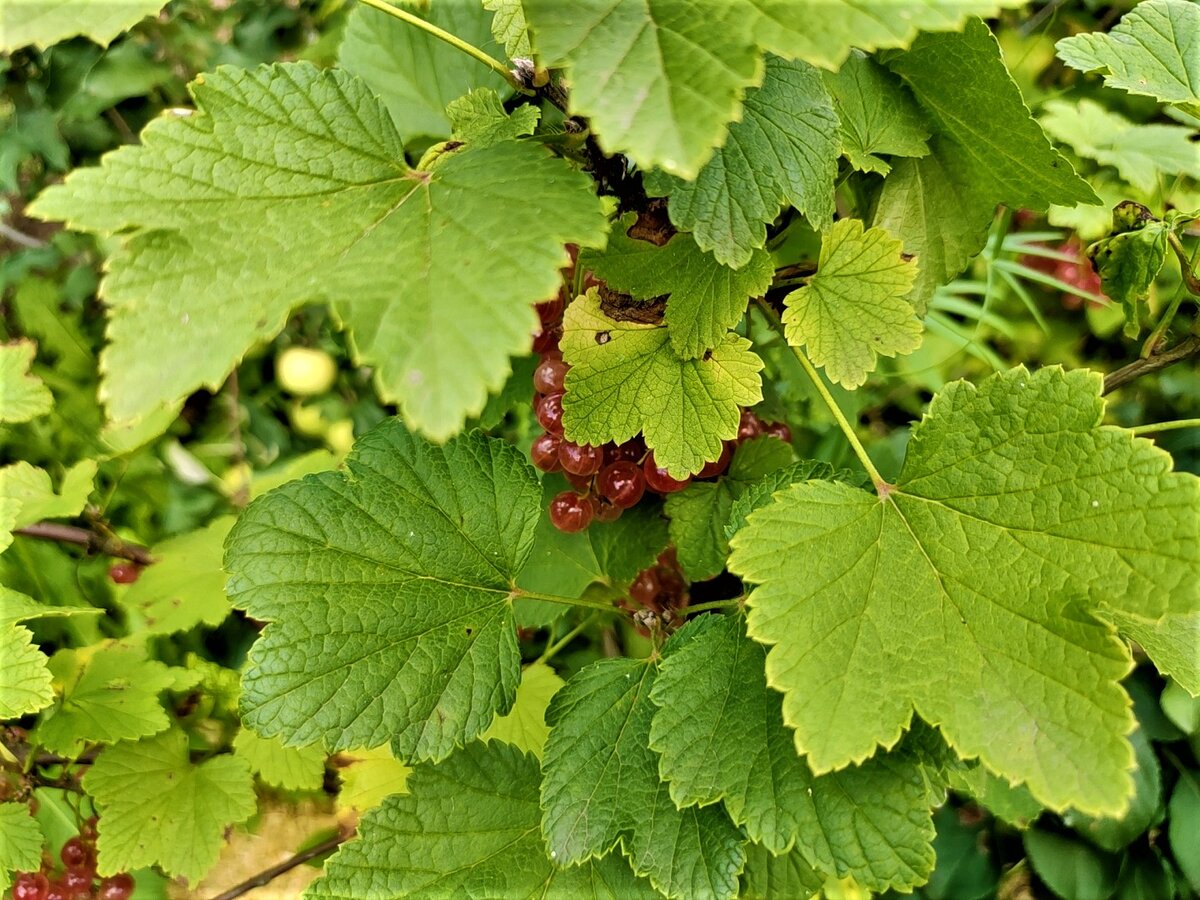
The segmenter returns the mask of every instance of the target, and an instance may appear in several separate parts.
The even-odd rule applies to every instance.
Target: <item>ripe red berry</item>
[[[562,441],[559,448],[559,460],[564,470],[569,473],[582,476],[590,476],[599,471],[603,462],[603,450],[599,447],[585,444],[580,445],[570,441]]]
[[[96,873],[90,868],[68,868],[62,877],[61,884],[71,898],[90,898],[92,885]]]
[[[776,422],[765,425],[763,433],[769,436],[775,437],[785,442],[790,444],[792,439],[792,433],[790,428],[785,422]]]
[[[644,442],[640,436],[636,436],[629,441],[619,445],[606,445],[606,462],[610,463],[620,460],[628,460],[639,464],[646,453],[646,448]]]
[[[550,503],[549,514],[552,524],[559,530],[566,533],[574,533],[586,529],[591,522],[595,513],[594,504],[590,498],[570,491],[565,491],[555,496]]]
[[[687,486],[690,480],[679,480],[672,477],[665,468],[659,467],[655,460],[653,451],[646,458],[643,464],[643,472],[646,484],[650,490],[660,494],[666,494],[681,490]]]
[[[731,442],[724,442],[721,453],[717,460],[708,462],[695,477],[701,479],[716,477],[724,473],[728,467],[733,453]]]
[[[26,872],[17,875],[13,883],[11,894],[13,900],[45,900],[49,887],[49,881],[45,875],[39,872],[35,873]]]
[[[654,607],[656,598],[659,592],[659,584],[656,569],[652,567],[639,573],[629,588],[629,596],[636,602],[643,606],[650,608]]]
[[[90,854],[82,839],[78,837],[73,837],[66,841],[60,851],[60,858],[66,867],[70,868],[83,866],[89,860]]]
[[[567,481],[580,492],[588,493],[591,489],[594,477],[593,475],[579,475],[563,470],[562,474]]]
[[[763,425],[761,421],[754,412],[748,409],[743,409],[740,416],[737,437],[738,441],[743,441],[751,439],[760,435],[763,433]]]
[[[565,378],[570,367],[562,359],[546,358],[534,370],[533,381],[534,387],[537,392],[544,395],[563,392]]]
[[[563,415],[562,399],[563,394],[555,393],[543,397],[537,404],[536,416],[540,425],[550,434],[562,436],[563,431],[562,419]]]
[[[627,460],[619,460],[606,466],[600,473],[597,480],[597,486],[600,493],[615,506],[622,509],[627,509],[636,505],[644,495],[646,484],[645,477],[640,467],[634,462]]]
[[[98,900],[127,900],[132,895],[135,885],[134,879],[128,873],[121,873],[101,880],[98,896]]]
[[[140,574],[140,568],[137,564],[130,562],[122,562],[113,565],[109,571],[109,576],[112,581],[117,584],[130,584],[136,582]]]
[[[565,303],[560,293],[550,300],[537,303],[535,307],[543,326],[556,324],[560,321],[565,307]]]
[[[45,896],[45,900],[76,900],[59,881],[51,881]]]
[[[560,471],[561,467],[558,454],[562,441],[559,436],[548,433],[543,433],[531,444],[530,455],[533,464],[539,469],[546,472]]]

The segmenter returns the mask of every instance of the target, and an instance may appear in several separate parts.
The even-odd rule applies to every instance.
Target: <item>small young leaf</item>
[[[581,258],[580,265],[590,270],[610,288],[646,301],[668,294],[664,316],[675,352],[683,359],[697,358],[720,344],[729,330],[742,319],[750,298],[763,295],[771,282],[775,270],[768,253],[756,249],[742,268],[735,270],[718,263],[712,255],[701,250],[690,234],[678,233],[662,246],[628,237],[627,230],[635,218],[627,215],[611,235],[606,250],[586,253]]]
[[[390,739],[399,759],[440,759],[487,728],[496,711],[506,712],[514,701],[520,662],[510,603],[513,581],[530,552],[540,493],[533,470],[515,448],[474,433],[438,447],[415,438],[393,418],[359,439],[340,472],[321,473],[284,486],[250,504],[227,539],[228,592],[235,605],[271,624],[262,632],[243,675],[243,723],[265,737],[280,736],[288,746],[322,742],[329,750],[376,745]]]
[[[38,742],[48,750],[70,758],[86,743],[109,743],[140,738],[163,731],[171,723],[157,696],[175,682],[170,670],[159,661],[147,658],[145,649],[115,645],[92,652],[80,650],[61,650],[51,661],[51,669],[63,684],[61,698],[50,710],[44,713],[35,733]]]
[[[412,770],[394,757],[389,746],[385,744],[373,749],[363,748],[352,748],[338,754],[336,762],[340,769],[339,773],[341,788],[337,796],[337,805],[340,810],[352,810],[360,814],[381,804],[386,797],[408,792],[407,782]]]
[[[653,175],[648,186],[656,193],[669,195],[669,215],[676,227],[693,232],[697,244],[723,264],[739,269],[752,259],[754,249],[765,246],[766,224],[774,220],[785,203],[797,208],[816,227],[824,227],[833,215],[833,191],[839,153],[838,118],[819,72],[805,63],[768,56],[762,86],[747,93],[742,120],[729,126],[727,141],[692,181]]]
[[[252,776],[246,762],[232,755],[217,756],[195,765],[189,763],[187,735],[176,729],[135,743],[121,743],[104,751],[84,776],[83,784],[99,807],[98,873],[108,875],[154,864],[168,874],[196,882],[217,861],[225,829],[252,816],[256,805]]]
[[[522,0],[483,0],[483,8],[494,13],[491,28],[493,37],[504,45],[508,59],[529,58],[532,52]]]
[[[1135,339],[1140,331],[1141,304],[1148,299],[1150,289],[1166,261],[1171,226],[1164,222],[1153,221],[1133,230],[1119,232],[1099,241],[1088,248],[1088,254],[1100,277],[1103,291],[1110,298],[1121,303],[1125,318],[1125,335]]]
[[[1034,374],[1019,368],[972,386],[959,381],[943,389],[912,436],[901,480],[881,497],[829,482],[808,482],[781,491],[733,537],[730,569],[761,586],[750,595],[749,633],[769,645],[767,681],[784,692],[784,715],[815,772],[824,772],[870,756],[878,745],[892,746],[915,713],[938,728],[962,757],[978,756],[993,772],[1027,784],[1037,798],[1057,810],[1071,806],[1095,814],[1120,814],[1132,793],[1129,701],[1118,683],[1129,669],[1128,650],[1090,612],[1114,608],[1149,617],[1194,610],[1200,600],[1192,573],[1200,560],[1200,539],[1191,523],[1200,500],[1200,478],[1171,471],[1169,455],[1117,428],[1101,428],[1100,377],[1048,367]],[[1023,741],[997,742],[997,731],[1026,735]]]
[[[551,858],[538,831],[538,767],[536,759],[503,742],[475,742],[457,752],[440,764],[417,766],[409,780],[410,795],[390,797],[362,818],[357,839],[344,845],[326,866],[325,876],[313,884],[305,895],[308,900],[384,900],[388,898],[501,897],[543,897],[549,900],[648,900],[656,896],[645,881],[636,879],[619,856],[561,869]]]
[[[1107,85],[1135,94],[1153,97],[1163,102],[1176,104],[1191,115],[1200,115],[1200,6],[1188,0],[1147,0],[1136,5],[1109,33],[1085,33],[1060,40],[1056,46],[1058,56],[1069,66],[1086,72],[1101,71]]]
[[[740,406],[752,406],[761,400],[760,360],[751,350],[749,341],[731,333],[703,359],[681,359],[671,347],[667,327],[611,318],[602,311],[600,296],[594,288],[567,308],[560,347],[572,368],[567,375],[563,422],[568,439],[600,446],[610,441],[621,443],[641,432],[659,464],[678,479],[700,470],[707,461],[719,458],[723,442],[736,436]]]
[[[540,117],[540,109],[530,104],[521,105],[511,114],[505,111],[499,96],[493,89],[479,88],[449,103],[445,109],[452,125],[454,138],[477,148],[488,147],[505,140],[512,140],[533,133]]]
[[[591,664],[575,675],[553,698],[546,717],[552,728],[545,749],[541,797],[543,833],[557,861],[575,864],[608,853],[619,841],[635,872],[648,876],[655,887],[669,898],[708,896],[734,898],[744,859],[743,837],[721,809],[715,807],[678,809],[670,797],[668,785],[659,778],[657,756],[648,745],[654,707],[649,698],[657,673],[653,663],[626,658],[607,658]]]
[[[1102,614],[1126,636],[1139,644],[1153,662],[1160,673],[1171,677],[1194,696],[1200,696],[1200,639],[1200,609],[1185,613],[1169,614],[1158,619],[1147,618],[1109,609]]]
[[[0,495],[10,503],[16,503],[15,527],[21,527],[47,518],[65,518],[77,515],[84,507],[92,491],[97,465],[93,460],[83,460],[68,469],[64,475],[58,493],[54,490],[49,473],[22,460],[0,469]]]
[[[12,344],[0,344],[0,423],[13,423],[26,422],[49,412],[53,406],[53,395],[39,378],[30,374],[30,368],[36,352],[36,347],[32,342],[22,341]]]
[[[862,221],[842,218],[823,237],[817,272],[804,286],[786,296],[783,321],[788,342],[795,347],[805,346],[812,363],[824,367],[831,380],[851,390],[861,385],[875,366],[879,355],[891,357],[912,352],[920,345],[923,327],[907,299],[917,275],[917,263],[903,255],[903,245],[878,227],[864,232]]]

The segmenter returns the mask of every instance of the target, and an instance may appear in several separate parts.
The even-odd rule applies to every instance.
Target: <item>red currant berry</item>
[[[540,425],[550,434],[561,436],[563,432],[563,420],[562,393],[554,393],[544,397],[537,403],[536,416]]]
[[[540,354],[539,363],[548,360],[562,360],[563,358],[561,350],[554,348],[555,349],[548,350]]]
[[[544,354],[557,349],[562,330],[556,326],[541,329],[534,334],[532,348],[535,353]]]
[[[645,444],[641,437],[637,436],[629,441],[619,445],[607,445],[606,450],[606,462],[615,462],[619,460],[626,460],[641,464],[640,463],[646,452]]]
[[[113,565],[109,571],[109,577],[114,583],[123,585],[133,583],[137,581],[140,574],[140,567],[134,563],[130,562],[122,562]]]
[[[565,307],[565,303],[560,293],[550,300],[537,303],[535,307],[543,326],[556,324],[560,321]]]
[[[763,432],[766,435],[775,437],[785,442],[790,444],[792,439],[792,433],[790,428],[785,422],[776,422],[765,425]]]
[[[595,477],[591,475],[579,475],[564,471],[562,473],[567,482],[579,491],[585,493],[590,491]]]
[[[595,520],[604,523],[613,522],[620,517],[624,510],[620,507],[606,501],[595,501]]]
[[[14,900],[44,900],[49,890],[49,882],[46,876],[40,872],[36,873],[25,872],[17,875],[13,883],[11,894]]]
[[[629,595],[631,599],[645,607],[652,607],[659,592],[659,584],[657,574],[654,568],[650,568],[639,573],[629,588]]]
[[[614,505],[623,509],[631,508],[640,501],[645,492],[646,482],[641,467],[629,460],[618,460],[605,467],[599,474],[597,484],[599,492]]]
[[[659,467],[655,460],[653,451],[646,458],[643,464],[643,472],[647,488],[659,494],[666,494],[681,490],[687,486],[690,480],[679,480],[672,477],[665,468]]]
[[[708,462],[695,477],[701,479],[716,477],[724,473],[728,468],[732,455],[732,446],[730,442],[724,442],[721,453],[717,460]]]
[[[48,889],[45,895],[45,900],[76,900],[59,881],[51,881]]]
[[[64,865],[69,868],[83,866],[88,860],[90,855],[81,837],[73,837],[65,842],[60,852],[60,857]]]
[[[590,476],[599,471],[603,462],[603,452],[601,448],[586,444],[580,445],[570,441],[563,441],[559,448],[559,459],[563,469],[572,474],[583,476]]]
[[[90,896],[95,873],[91,868],[68,868],[62,877],[61,884],[71,898],[85,898]]]
[[[761,421],[754,412],[748,409],[743,409],[740,416],[739,424],[737,434],[737,440],[742,441],[748,440],[761,435],[763,432],[763,425]]]
[[[533,463],[538,469],[547,472],[559,471],[561,467],[558,454],[562,440],[559,436],[548,433],[544,433],[535,439],[531,447],[530,456]]]
[[[561,359],[547,358],[541,362],[535,370],[533,377],[533,384],[536,391],[542,395],[563,392],[565,376],[570,367]]]
[[[98,894],[98,900],[127,900],[132,895],[135,885],[134,879],[128,873],[123,873],[105,878],[101,881]]]
[[[595,514],[594,504],[589,497],[569,491],[565,491],[557,495],[552,499],[549,509],[550,520],[557,529],[566,533],[580,532],[588,527]]]

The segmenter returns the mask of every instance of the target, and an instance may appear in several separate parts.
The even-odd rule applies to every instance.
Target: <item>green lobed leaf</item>
[[[545,721],[545,711],[552,697],[564,685],[563,681],[548,664],[536,662],[524,668],[512,709],[504,716],[497,715],[488,728],[480,737],[481,741],[496,740],[510,744],[541,759],[549,729]]]
[[[921,157],[928,154],[929,129],[919,108],[908,90],[875,61],[860,51],[853,51],[836,73],[825,73],[824,78],[840,122],[842,153],[856,169],[887,176],[892,166],[878,154],[912,157]]]
[[[12,880],[11,873],[20,872],[35,872],[39,870],[44,839],[38,823],[33,817],[27,804],[12,802],[0,802],[0,891],[7,891]]]
[[[431,172],[409,169],[390,117],[365,83],[346,72],[297,62],[246,70],[225,67],[196,79],[197,113],[161,117],[145,129],[143,143],[108,154],[100,167],[76,170],[64,183],[43,193],[33,207],[43,217],[68,219],[74,227],[98,232],[133,231],[112,259],[102,292],[111,309],[108,346],[102,356],[102,397],[115,420],[137,419],[201,386],[216,387],[249,346],[278,332],[292,307],[328,299],[352,334],[356,361],[374,366],[382,399],[399,402],[407,422],[438,439],[446,439],[483,408],[488,390],[499,390],[510,372],[509,356],[526,353],[538,321],[530,303],[553,294],[560,284],[559,268],[568,262],[564,241],[590,247],[602,241],[607,224],[589,179],[535,145],[512,141],[444,155]]]
[[[642,301],[667,295],[664,317],[673,349],[683,359],[697,358],[722,343],[728,331],[742,319],[750,298],[764,294],[774,276],[774,266],[768,253],[756,249],[742,268],[735,270],[718,263],[712,255],[701,250],[690,234],[678,233],[662,246],[628,236],[628,228],[635,222],[635,215],[623,217],[604,250],[582,254],[580,263],[613,290],[629,294]]]
[[[982,764],[969,767],[965,766],[952,769],[949,776],[950,786],[955,790],[969,795],[992,814],[1019,828],[1027,828],[1041,813],[1044,807],[1021,785],[1013,785],[1006,780],[990,772]]]
[[[968,15],[991,16],[1003,8],[1024,6],[1024,0],[748,0],[757,14],[755,37],[765,49],[789,58],[797,57],[831,70],[839,69],[853,47],[867,50],[907,46],[920,31],[958,31]]]
[[[603,311],[598,292],[593,288],[570,304],[564,316],[564,330],[560,344],[565,360],[573,367],[566,375],[563,419],[566,436],[573,441],[598,445],[626,442],[641,431],[658,464],[678,478],[700,471],[706,461],[718,459],[724,441],[736,436],[740,408],[761,401],[760,360],[751,350],[749,341],[731,333],[703,359],[681,359],[672,348],[667,327],[611,318]]]
[[[782,722],[781,695],[769,689],[764,674],[765,650],[746,636],[741,616],[724,616],[665,658],[649,698],[659,706],[650,729],[650,747],[660,753],[659,772],[670,784],[672,798],[681,808],[722,801],[734,823],[744,827],[750,838],[773,853],[784,853],[795,844],[808,867],[845,878],[873,891],[903,890],[925,882],[934,866],[932,809],[944,799],[944,784],[924,771],[918,754],[904,751],[879,756],[860,766],[816,777],[795,750],[793,738]]]
[[[1125,318],[1125,335],[1135,339],[1140,331],[1141,304],[1148,300],[1151,287],[1166,261],[1171,228],[1166,222],[1151,221],[1136,229],[1117,233],[1101,240],[1090,246],[1087,252],[1100,278],[1103,292],[1111,299],[1121,303]]]
[[[315,791],[322,787],[324,776],[326,754],[318,744],[305,747],[287,747],[277,738],[264,738],[243,727],[234,738],[232,745],[235,755],[246,762],[250,769],[266,783],[285,790],[298,791]]]
[[[356,4],[347,19],[343,39],[338,53],[339,63],[347,70],[363,79],[385,104],[403,143],[419,137],[441,139],[450,138],[452,117],[446,105],[465,94],[485,88],[507,97],[513,90],[498,73],[426,31],[363,4]],[[496,57],[502,53],[491,32],[493,17],[477,2],[435,2],[408,11]]]
[[[542,829],[554,858],[563,863],[578,863],[607,853],[619,842],[635,873],[646,875],[657,889],[670,898],[706,896],[730,898],[737,893],[737,877],[745,861],[742,836],[722,810],[714,807],[678,809],[670,797],[668,785],[659,779],[657,755],[648,746],[654,707],[649,698],[657,674],[654,663],[626,658],[605,658],[582,669],[553,698],[545,718],[552,728],[545,748],[541,793]]]
[[[540,117],[540,109],[530,104],[521,105],[510,114],[505,111],[499,95],[493,89],[479,88],[450,102],[445,109],[452,125],[454,138],[478,148],[491,146],[506,140],[512,140],[533,133]]]
[[[1193,115],[1200,115],[1200,6],[1189,0],[1146,0],[1135,5],[1109,33],[1086,33],[1063,39],[1056,44],[1057,55],[1069,66],[1087,72],[1099,71],[1109,86],[1176,105]]]
[[[250,818],[256,807],[252,776],[245,761],[232,755],[216,756],[198,764],[189,763],[187,735],[176,729],[135,743],[125,742],[105,750],[85,774],[82,783],[99,808],[97,849],[99,875],[107,875],[151,865],[192,882],[198,881],[217,861],[226,828]]]
[[[29,45],[42,48],[79,34],[105,46],[119,34],[146,17],[158,13],[165,4],[165,0],[122,0],[116,3],[109,0],[0,0],[0,52],[7,52]]]
[[[233,516],[224,516],[195,531],[166,540],[154,546],[154,563],[143,571],[137,581],[118,594],[118,601],[127,609],[135,611],[141,616],[139,632],[154,634],[169,634],[190,629],[197,625],[218,626],[228,614],[230,607],[224,591],[225,575],[222,564],[224,542],[235,520]]]
[[[342,846],[325,866],[325,875],[305,892],[306,900],[388,900],[392,898],[499,897],[587,898],[619,900],[656,896],[645,882],[635,878],[623,861],[614,856],[575,867],[559,868],[548,854],[538,830],[540,811],[538,804],[538,760],[508,744],[476,742],[465,747],[440,764],[417,766],[409,780],[410,795],[390,797],[362,818],[356,839]]]
[[[725,125],[739,117],[744,90],[762,79],[760,55],[751,39],[752,20],[741,2],[713,3],[708,0],[574,0],[524,0],[523,7],[531,31],[535,55],[543,67],[564,69],[570,84],[569,112],[588,118],[605,153],[622,153],[645,170],[656,166],[683,178],[693,178],[725,138]]]
[[[716,481],[691,483],[681,491],[668,495],[663,506],[670,521],[671,542],[676,549],[678,562],[689,581],[701,581],[714,577],[724,569],[728,551],[725,529],[733,503],[754,484],[771,473],[792,463],[795,457],[790,445],[773,437],[763,436],[741,444],[736,448],[727,473]],[[808,465],[812,477],[820,477],[826,466],[814,462]]]
[[[494,13],[491,28],[493,37],[504,45],[508,59],[529,58],[532,52],[522,0],[483,0],[483,8]]]
[[[669,218],[680,229],[692,232],[699,248],[712,252],[719,263],[738,268],[747,264],[766,241],[766,223],[773,221],[786,203],[792,206],[818,228],[826,227],[833,214],[833,192],[839,153],[838,118],[819,72],[805,63],[768,56],[762,86],[747,93],[742,119],[729,126],[727,141],[690,182],[669,176],[651,175],[647,185],[653,193],[669,195]]]
[[[343,471],[308,476],[263,496],[246,508],[227,541],[228,593],[234,605],[269,623],[254,646],[243,677],[242,723],[266,737],[280,736],[285,744],[300,746],[319,741],[332,750],[390,742],[400,759],[440,759],[487,728],[496,711],[506,712],[513,703],[521,666],[510,604],[514,578],[530,553],[541,493],[532,469],[515,447],[473,433],[437,447],[414,437],[394,419],[383,423],[356,442]]]
[[[1170,676],[1194,696],[1200,696],[1200,610],[1177,614],[1170,614],[1155,620],[1110,610],[1103,613],[1124,635],[1138,643],[1151,659],[1160,673]]]
[[[93,489],[93,481],[98,467],[94,460],[82,460],[64,472],[58,493],[54,490],[49,473],[26,462],[20,461],[0,469],[0,494],[8,503],[15,504],[14,528],[22,527],[44,519],[73,517],[82,511]]]
[[[961,34],[923,34],[908,51],[885,54],[884,63],[905,82],[925,114],[933,133],[928,157],[897,159],[879,194],[872,225],[884,228],[904,241],[905,249],[919,260],[918,280],[910,297],[919,315],[923,314],[935,288],[957,276],[971,258],[983,248],[996,204],[1042,210],[1053,204],[1098,203],[1091,188],[1073,173],[1070,163],[1052,148],[1023,100],[1004,63],[996,40],[983,22],[971,18]]]
[[[1195,129],[1179,125],[1136,123],[1090,100],[1084,99],[1077,102],[1051,101],[1044,104],[1040,121],[1048,133],[1057,140],[1066,143],[1079,155],[1116,168],[1122,178],[1144,193],[1153,193],[1164,175],[1184,175],[1200,179],[1200,146],[1194,142]]]
[[[784,299],[786,310],[782,318],[789,345],[806,348],[810,361],[824,369],[831,380],[850,390],[863,384],[881,356],[892,357],[913,352],[921,343],[923,327],[907,297],[918,274],[917,263],[903,253],[903,244],[883,229],[874,228],[864,231],[862,221],[842,218],[823,236],[817,272],[802,286]]]
[[[114,743],[156,734],[169,727],[170,722],[158,695],[173,684],[175,678],[162,662],[147,658],[145,648],[117,644],[97,650],[61,650],[51,659],[50,668],[62,685],[59,699],[41,718],[35,733],[37,742],[50,752],[73,758],[86,743]]]
[[[827,464],[812,460],[805,460],[772,471],[746,487],[731,505],[723,526],[723,532],[727,540],[745,525],[747,518],[751,512],[770,503],[774,493],[784,486],[813,479],[839,480],[852,484],[861,483],[856,475],[845,469],[834,470]]]
[[[49,412],[53,406],[53,396],[41,380],[29,372],[36,352],[36,346],[30,341],[20,341],[12,344],[0,344],[0,423],[16,423],[28,421]]]
[[[1132,793],[1129,700],[1118,683],[1131,667],[1127,648],[1091,615],[1111,607],[1151,618],[1200,606],[1193,573],[1200,551],[1192,513],[1200,500],[1200,479],[1171,471],[1169,455],[1119,429],[1101,427],[1100,376],[1051,368],[1032,374],[1020,368],[989,378],[978,387],[956,381],[938,394],[912,436],[901,478],[880,497],[836,483],[810,482],[782,490],[731,539],[730,569],[759,586],[750,596],[749,633],[768,646],[767,681],[785,694],[784,716],[815,772],[828,772],[894,744],[915,713],[938,728],[962,758],[979,757],[991,771],[1026,785],[1051,808],[1119,815]],[[1022,734],[1022,741],[996,742],[995,734]]]

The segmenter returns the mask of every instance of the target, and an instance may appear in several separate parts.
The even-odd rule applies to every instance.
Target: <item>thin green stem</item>
[[[1151,423],[1132,427],[1128,429],[1132,434],[1136,435],[1191,428],[1200,428],[1200,418],[1185,419],[1169,421],[1160,423]]]
[[[1171,232],[1168,236],[1168,241],[1180,263],[1183,283],[1189,291],[1200,300],[1200,277],[1193,271],[1194,257],[1189,261],[1186,251],[1181,240],[1177,234]]]
[[[539,657],[538,662],[544,663],[548,661],[587,628],[591,626],[599,617],[599,612],[592,612],[561,638],[548,645],[543,654]]]
[[[1183,254],[1182,244],[1176,239],[1176,243],[1172,245],[1178,255],[1184,278],[1175,296],[1146,341],[1143,345],[1140,356],[1143,360],[1154,354],[1163,340],[1169,327],[1189,290],[1189,286],[1186,277],[1192,270],[1200,254],[1200,245],[1196,249],[1189,261]],[[1200,301],[1200,293],[1196,297]]]
[[[490,68],[502,77],[516,90],[525,94],[530,93],[505,65],[473,45],[408,11],[401,9],[381,0],[359,0],[364,4],[422,30],[477,60]]]
[[[615,608],[612,603],[582,598],[573,598],[517,589],[512,592],[513,599],[526,598],[567,605],[607,611],[613,611]]]
[[[737,607],[741,605],[745,599],[745,594],[738,597],[726,600],[713,601],[686,607],[679,611],[682,615],[686,616],[701,612],[725,609]]]
[[[879,493],[884,496],[890,487],[874,465],[857,435],[813,364],[799,348],[792,346],[792,350],[840,428]],[[768,320],[786,341],[786,336],[781,319],[775,310],[761,297],[756,301]]]

